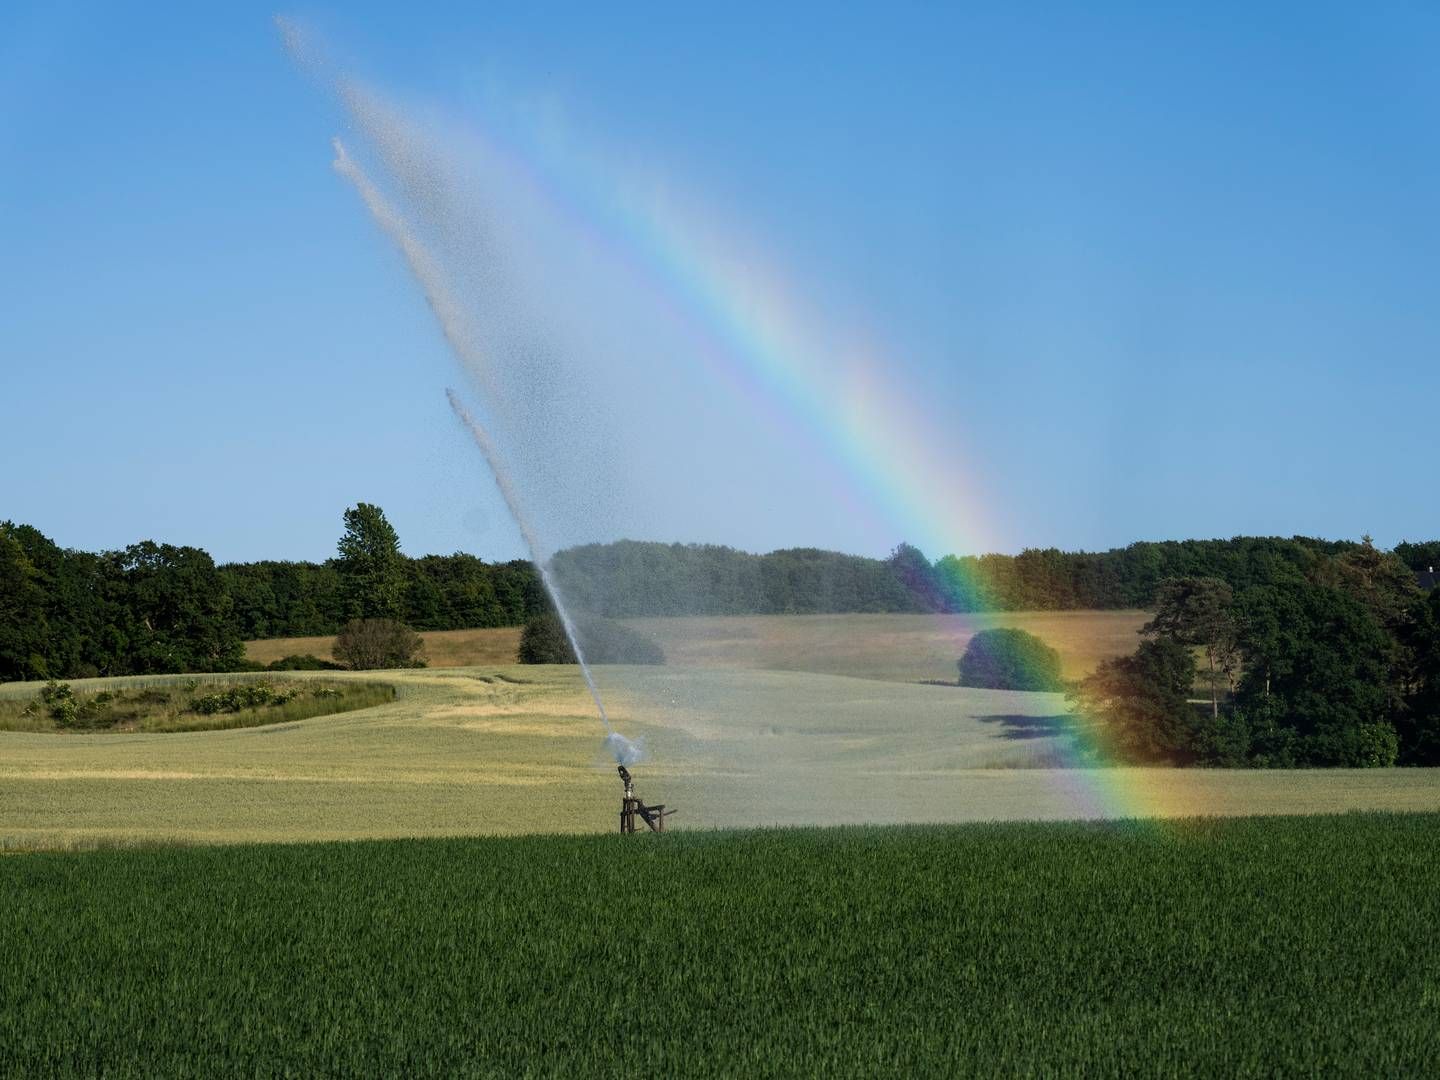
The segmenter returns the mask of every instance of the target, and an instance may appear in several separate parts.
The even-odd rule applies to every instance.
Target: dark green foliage
[[[1431,766],[1440,765],[1440,588],[1413,604],[1404,634],[1408,663],[1405,673],[1405,702],[1398,720],[1402,759],[1411,764]]]
[[[1243,668],[1235,700],[1242,710],[1270,716],[1295,733],[1294,763],[1315,766],[1361,766],[1394,764],[1398,747],[1392,718],[1399,707],[1397,644],[1361,602],[1330,586],[1299,582],[1246,590],[1237,600]]]
[[[346,609],[370,578],[360,571],[344,579],[337,563],[263,562],[216,567],[204,551],[143,542],[121,551],[97,554],[61,549],[30,526],[0,523],[0,680],[185,672],[255,670],[243,657],[242,641],[253,638],[335,634],[347,622]],[[466,554],[400,560],[401,607],[419,612],[412,624],[423,630],[513,625],[550,608],[533,567],[524,561],[489,564]],[[378,522],[356,520],[357,536]],[[354,565],[365,564],[363,544]]]
[[[89,727],[97,710],[93,708],[82,708],[69,684],[51,680],[39,691],[38,700],[40,706],[57,727],[67,729]],[[108,702],[108,696],[104,700],[98,699],[93,704],[102,705]]]
[[[1433,569],[1440,569],[1440,539],[1420,543],[1402,542],[1396,545],[1394,552],[1413,572],[1424,572]]]
[[[1342,817],[670,834],[664,837],[546,837],[157,849],[0,857],[0,1062],[16,1076],[521,1076],[851,1076],[1428,1075],[1440,1051],[1434,1004],[1440,997],[1440,816],[1347,815]],[[617,899],[644,895],[643,921],[616,920]]]
[[[338,543],[335,566],[340,578],[344,610],[349,619],[398,619],[401,615],[405,575],[404,558],[400,552],[398,535],[379,506],[362,502],[344,512],[345,531]]]
[[[1167,637],[1143,642],[1134,655],[1102,661],[1097,670],[1078,684],[1072,695],[1082,713],[1103,723],[1102,743],[1122,761],[1141,763],[1158,762],[1193,763],[1197,758],[1197,731],[1203,718],[1187,700],[1197,672],[1191,649]]]
[[[720,546],[622,542],[581,546],[558,552],[551,565],[565,597],[576,609],[614,618],[675,615],[776,614],[909,611],[924,610],[887,562],[814,549],[790,549],[759,556]]]
[[[416,559],[402,558],[401,622],[423,631],[521,625],[530,615],[550,609],[532,565],[522,560],[489,564],[469,554],[457,553],[449,556],[429,555]],[[227,565],[220,568],[234,601],[237,622],[245,639],[332,635],[348,620],[341,576],[334,563],[259,562]]]
[[[335,633],[346,620],[340,575],[333,563],[321,564],[278,561],[263,561],[252,563],[223,565],[219,569],[234,604],[236,621],[243,639],[329,635]]]
[[[0,679],[228,670],[240,661],[243,645],[234,621],[230,597],[210,556],[199,549],[143,542],[101,555],[63,550],[30,526],[0,523],[0,614]]]
[[[422,639],[412,629],[392,619],[371,618],[352,620],[342,628],[333,646],[334,658],[353,670],[369,670],[389,668],[413,668],[425,666]]]
[[[1403,746],[1396,725],[1408,716],[1403,698],[1405,646],[1395,635],[1409,623],[1394,611],[1396,595],[1414,596],[1413,587],[1381,585],[1387,573],[1367,544],[1315,564],[1312,578],[1278,575],[1273,584],[1250,587],[1232,599],[1224,582],[1184,579],[1161,583],[1155,619],[1144,629],[1153,637],[1133,657],[1107,661],[1081,685],[1076,697],[1080,711],[1099,724],[1103,742],[1124,761],[1168,761],[1177,764],[1370,767],[1413,761],[1418,734]],[[1213,695],[1209,717],[1199,718],[1186,703],[1194,671],[1182,657],[1194,646],[1204,647],[1228,673],[1232,657],[1238,658],[1241,673],[1234,694],[1223,709]],[[1388,614],[1394,630],[1381,622]]]
[[[337,670],[341,668],[339,664],[308,654],[293,654],[271,662],[266,667],[266,671]]]
[[[1240,537],[1228,540],[1143,543],[1099,553],[1028,549],[1018,555],[944,556],[931,565],[916,548],[902,543],[886,561],[811,549],[795,549],[755,555],[720,546],[625,542],[569,548],[555,555],[552,566],[566,596],[576,608],[616,618],[683,615],[1147,608],[1162,580],[1176,578],[1216,578],[1235,590],[1310,577],[1320,564],[1364,545],[1304,538]]]
[[[1219,719],[1219,682],[1223,679],[1229,685],[1238,659],[1237,646],[1238,629],[1232,588],[1225,582],[1217,578],[1183,577],[1162,581],[1155,596],[1155,615],[1142,630],[1143,634],[1169,638],[1182,645],[1203,648],[1206,658],[1213,719]]]
[[[1369,536],[1365,536],[1361,544],[1319,564],[1313,577],[1318,583],[1330,585],[1361,603],[1382,627],[1393,631],[1403,623],[1410,605],[1421,596],[1414,574],[1397,555],[1375,549]]]
[[[44,678],[49,672],[48,645],[49,629],[46,608],[46,594],[40,574],[19,541],[12,533],[13,526],[0,523],[0,678]]]
[[[908,596],[908,610],[923,612],[937,612],[947,610],[947,605],[936,570],[924,554],[917,548],[907,543],[902,543],[893,550],[887,561],[887,568],[891,576],[900,583]]]
[[[144,542],[105,556],[113,571],[111,576],[124,584],[130,670],[136,674],[196,671],[222,671],[242,657],[242,643],[231,618],[231,603],[210,556],[199,549]]]
[[[644,634],[619,622],[595,616],[580,616],[575,621],[576,632],[587,662],[593,664],[631,664],[656,665],[665,663],[664,652],[655,641]],[[572,664],[578,662],[557,614],[544,614],[528,620],[522,632],[517,661],[523,664]]]
[[[288,703],[300,690],[296,687],[278,689],[267,683],[247,683],[230,687],[218,692],[196,698],[190,705],[190,710],[201,715],[211,715],[219,713],[234,713],[242,710]]]
[[[1015,628],[996,628],[979,631],[971,639],[963,656],[958,662],[960,686],[990,689],[1029,691],[1057,691],[1063,688],[1059,653],[1034,634]]]

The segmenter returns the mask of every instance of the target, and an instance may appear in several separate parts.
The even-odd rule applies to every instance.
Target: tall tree
[[[1217,675],[1222,673],[1229,683],[1235,667],[1237,626],[1233,610],[1233,590],[1225,581],[1211,577],[1179,577],[1162,580],[1156,592],[1154,617],[1142,628],[1142,633],[1154,637],[1166,637],[1186,646],[1203,648],[1207,661],[1212,702],[1212,719],[1219,716]]]
[[[397,620],[402,613],[406,576],[404,558],[400,552],[398,535],[378,506],[362,502],[344,512],[345,531],[339,541],[336,568],[341,575],[346,613],[350,619],[388,618]]]
[[[1195,759],[1196,711],[1187,700],[1195,675],[1195,661],[1191,649],[1168,637],[1144,641],[1133,655],[1105,660],[1068,694],[1083,717],[1099,723],[1103,740],[1122,760],[1136,762],[1167,761],[1186,765]]]

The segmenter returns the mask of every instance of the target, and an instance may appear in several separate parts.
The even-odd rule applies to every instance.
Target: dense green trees
[[[889,564],[884,561],[812,549],[789,549],[760,556],[721,546],[621,541],[568,548],[555,555],[551,566],[561,590],[575,608],[613,618],[667,615],[790,614],[931,610],[924,599],[911,594]],[[919,565],[930,566],[917,551]]]
[[[1084,714],[1104,720],[1106,748],[1123,762],[1138,763],[1167,762],[1186,764],[1196,760],[1197,711],[1187,701],[1197,672],[1192,649],[1168,637],[1144,641],[1133,655],[1106,660],[1071,692]]]
[[[398,539],[380,509],[363,503],[347,512],[338,558],[326,564],[274,561],[218,566],[200,549],[144,541],[119,551],[97,554],[61,548],[31,526],[0,522],[0,680],[190,671],[236,670],[243,667],[243,640],[256,638],[336,634],[353,612],[397,611],[401,620],[423,630],[515,625],[550,608],[533,567],[522,560],[491,565],[465,554],[409,559],[398,553]]]
[[[1159,583],[1155,617],[1144,629],[1150,638],[1134,656],[1107,662],[1073,692],[1080,711],[1099,723],[1099,732],[1121,758],[1221,765],[1360,767],[1434,763],[1440,747],[1440,592],[1420,600],[1411,571],[1393,554],[1378,551],[1367,541],[1301,560],[1267,559],[1244,588],[1234,589],[1216,579],[1178,578]],[[1215,671],[1239,670],[1230,697],[1222,706],[1213,686],[1208,710],[1193,703],[1180,656],[1202,648]]]
[[[47,676],[50,660],[48,656],[49,627],[46,611],[46,593],[39,573],[8,523],[0,527],[0,678],[43,678]]]
[[[1234,703],[1239,715],[1267,729],[1276,725],[1283,733],[1264,748],[1267,763],[1307,765],[1393,765],[1398,749],[1393,719],[1399,704],[1396,642],[1359,600],[1337,588],[1318,582],[1287,581],[1246,590],[1236,601],[1243,667]]]
[[[1402,638],[1405,647],[1403,676],[1404,704],[1397,721],[1401,758],[1422,765],[1440,765],[1440,588],[1425,598],[1414,602]]]
[[[1144,543],[1100,553],[1028,549],[1017,555],[945,556],[932,563],[915,547],[903,543],[884,561],[812,549],[789,549],[758,556],[723,546],[620,542],[563,549],[552,562],[560,586],[576,607],[611,617],[682,615],[1148,608],[1161,582],[1179,577],[1222,581],[1235,592],[1286,576],[1308,577],[1323,571],[1366,584],[1377,600],[1405,600],[1404,589],[1413,593],[1413,577],[1399,560],[1366,544],[1297,538],[1241,537],[1227,540]]]
[[[209,555],[199,549],[144,542],[101,555],[63,550],[33,528],[6,522],[0,528],[0,679],[39,678],[225,670],[239,663],[243,644],[233,622],[231,600]]]
[[[958,664],[960,686],[990,689],[1029,691],[1056,691],[1062,689],[1060,654],[1032,633],[1016,628],[990,628],[974,634]]]
[[[1393,553],[1413,571],[1427,571],[1433,568],[1440,569],[1440,539],[1420,543],[1402,542],[1396,545]]]
[[[1219,716],[1219,681],[1222,677],[1229,683],[1237,658],[1237,624],[1233,610],[1234,594],[1230,586],[1220,579],[1203,577],[1181,577],[1164,580],[1157,589],[1154,603],[1155,615],[1142,630],[1144,634],[1170,639],[1187,646],[1202,648],[1206,657],[1213,716]]]

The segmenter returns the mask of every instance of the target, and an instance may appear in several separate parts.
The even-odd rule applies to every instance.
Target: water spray
[[[440,267],[408,227],[404,219],[351,156],[339,138],[335,138],[333,168],[354,186],[375,222],[401,252],[437,320],[449,349],[467,370],[483,372],[487,367],[470,333],[465,308],[450,291]],[[470,434],[483,455],[505,503],[520,532],[550,600],[555,609],[606,732],[604,744],[621,769],[641,759],[643,747],[614,731],[570,614],[554,582],[543,547],[518,496],[508,470],[488,431],[470,414],[453,389],[445,390],[453,413]]]

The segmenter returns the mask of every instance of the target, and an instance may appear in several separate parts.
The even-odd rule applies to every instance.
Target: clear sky
[[[1421,2],[1367,4],[1058,4],[848,5],[380,4],[298,10],[369,83],[448,124],[529,138],[565,212],[594,227],[601,256],[571,259],[577,308],[604,306],[580,278],[609,259],[633,267],[635,293],[675,322],[664,331],[595,312],[574,321],[620,356],[628,333],[683,368],[708,351],[712,374],[639,385],[634,369],[616,378],[655,420],[626,444],[624,494],[601,532],[555,530],[557,541],[633,537],[724,542],[759,550],[804,544],[877,554],[907,538],[936,554],[1033,546],[1097,549],[1141,540],[1258,533],[1416,539],[1440,535],[1435,483],[1440,399],[1440,7]],[[411,554],[462,549],[490,558],[520,555],[520,541],[442,398],[452,367],[419,292],[329,161],[341,110],[287,58],[264,5],[0,4],[0,517],[32,523],[64,545],[98,550],[148,538],[203,546],[219,559],[326,558],[354,501],[382,504]],[[689,217],[763,248],[764,275],[803,315],[761,349],[745,325],[723,332],[722,259],[655,242],[653,225],[589,214],[637,176],[682,195]],[[748,388],[705,389],[729,369],[748,373]],[[892,404],[862,423],[848,412],[883,398]],[[665,453],[688,430],[706,451]],[[636,454],[671,460],[670,473],[634,465]],[[542,311],[568,319],[565,297],[549,296]],[[863,363],[831,346],[864,339]]]

